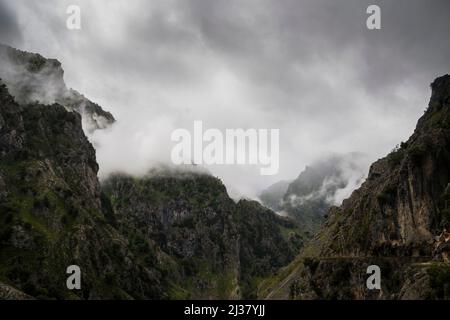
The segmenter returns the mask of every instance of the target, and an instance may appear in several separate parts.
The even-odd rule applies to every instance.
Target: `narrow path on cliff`
[[[410,257],[402,257],[390,256],[386,257],[370,256],[363,256],[359,257],[351,256],[336,256],[334,257],[319,257],[321,258],[313,257],[304,257],[302,260],[306,258],[310,258],[312,259],[329,261],[332,260],[366,260],[368,261],[372,259],[394,260],[402,259],[407,260],[411,263],[411,260],[416,263],[426,263],[434,258],[430,256]],[[280,290],[284,289],[297,274],[303,263],[300,263],[283,281],[276,285],[264,299],[265,300],[271,300]]]

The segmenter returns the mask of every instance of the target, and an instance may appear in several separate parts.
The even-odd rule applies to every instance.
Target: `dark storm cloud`
[[[10,8],[6,2],[7,1],[0,1],[0,42],[2,43],[11,45],[20,43],[21,38],[21,34],[16,15],[14,13]]]
[[[311,63],[333,61],[337,64],[349,62],[341,60],[348,54],[356,55],[352,65],[365,90],[375,92],[407,79],[422,83],[448,70],[448,62],[446,57],[450,56],[450,38],[447,34],[450,29],[450,1],[436,0],[431,3],[423,0],[361,0],[282,0],[278,1],[264,0],[233,0],[229,1],[184,0],[171,2],[151,1],[142,2],[137,18],[129,20],[126,25],[127,39],[125,48],[116,48],[106,43],[84,53],[122,72],[145,71],[169,83],[188,81],[202,73],[203,69],[190,59],[182,59],[191,55],[205,55],[209,50],[242,77],[260,86],[264,93],[273,93],[274,103],[289,103],[289,97],[283,95],[301,94],[316,89],[321,81],[316,75],[303,72]],[[367,15],[365,11],[369,4],[378,4],[382,11],[382,31],[369,31],[365,26]],[[64,21],[64,15],[59,22],[47,8],[38,13],[45,18],[51,28],[62,37],[67,33],[67,29],[59,27]],[[99,19],[98,15],[108,13],[106,5],[103,12],[86,12],[93,19]],[[91,28],[86,18],[87,31],[95,34],[95,28]]]
[[[239,70],[246,71],[253,81],[268,83],[284,90],[300,88],[298,81],[312,82],[314,75],[308,75],[303,79],[291,71],[295,65],[304,66],[311,62],[311,59],[335,59],[335,63],[340,63],[341,54],[347,51],[354,51],[361,60],[354,62],[353,66],[357,71],[367,90],[377,91],[407,78],[422,81],[427,77],[427,81],[443,72],[449,72],[450,40],[448,34],[450,27],[450,1],[440,0],[431,2],[420,0],[376,1],[353,0],[331,1],[319,0],[243,1],[214,1],[191,0],[184,4],[192,15],[192,21],[197,24],[203,38],[211,48],[226,56],[238,65]],[[382,29],[377,31],[368,30],[365,26],[367,16],[366,9],[370,4],[377,4],[381,7],[382,17]]]
[[[100,57],[112,67],[122,70],[144,70],[171,81],[193,77],[202,69],[182,57],[194,54],[204,55],[209,50],[241,76],[261,85],[268,90],[291,92],[308,91],[315,85],[315,75],[301,72],[310,64],[321,60],[328,61],[333,60],[336,64],[348,62],[341,60],[345,54],[353,53],[357,59],[352,65],[366,89],[376,91],[408,78],[420,81],[429,76],[447,72],[450,53],[449,20],[450,1],[444,0],[427,1],[423,0],[342,0],[338,1],[324,0],[246,0],[216,1],[204,0],[183,0],[179,1],[141,1],[135,20],[131,17],[126,25],[128,47],[119,49],[105,42],[84,53],[90,57]],[[63,12],[52,12],[53,5],[26,2],[51,30],[61,38],[69,33],[62,26],[65,17]],[[15,16],[4,1],[0,1],[0,36],[5,39],[20,38],[20,33]],[[365,28],[366,9],[369,4],[378,4],[382,11],[382,30],[370,31]],[[84,20],[86,32],[97,33],[90,20],[101,19],[109,10],[106,5],[99,11],[89,8],[88,2],[78,1],[66,2],[80,3],[89,19]],[[15,2],[8,2],[13,7]]]
[[[442,0],[430,1],[413,1],[401,0],[399,1],[380,1],[380,5],[383,9],[382,14],[383,28],[380,33],[373,33],[364,29],[364,54],[366,58],[365,68],[361,69],[361,76],[369,89],[385,88],[390,85],[409,79],[422,83],[426,81],[430,82],[437,76],[450,72],[450,64],[448,58],[450,54],[450,38],[448,34],[450,27],[450,1]]]
[[[113,50],[107,45],[98,57],[109,56],[108,62],[114,62],[114,66],[124,72],[145,70],[163,83],[191,82],[193,78],[208,77],[208,70],[204,70],[200,61],[189,59],[193,56],[202,56],[207,59],[205,53],[211,53],[240,77],[253,85],[256,93],[271,108],[309,108],[305,103],[299,105],[298,97],[314,92],[331,90],[321,77],[346,78],[335,70],[323,70],[319,73],[311,73],[310,67],[314,64],[327,63],[346,65],[360,82],[361,89],[372,95],[385,91],[386,95],[392,94],[393,90],[385,90],[407,81],[414,85],[423,87],[440,74],[449,72],[450,40],[447,34],[450,29],[450,1],[433,1],[432,5],[424,0],[375,1],[347,0],[335,1],[323,0],[237,1],[184,0],[171,2],[167,5],[151,1],[142,8],[142,12],[148,12],[141,19],[131,20],[127,27],[129,49],[136,49],[125,54],[120,50]],[[382,30],[371,31],[366,28],[366,8],[371,4],[379,4],[382,12]],[[323,106],[323,112],[330,113],[329,106]],[[315,106],[314,113],[320,113],[320,106]],[[171,21],[171,16],[177,17],[175,21]]]
[[[203,119],[209,127],[227,128],[280,128],[281,162],[282,179],[289,179],[298,175],[305,165],[327,152],[341,153],[359,151],[369,154],[372,160],[383,155],[409,135],[426,105],[429,94],[428,84],[437,76],[450,72],[450,0],[197,0],[105,1],[71,0],[33,2],[18,0],[9,2],[11,9],[7,16],[13,12],[24,21],[24,49],[62,60],[69,83],[116,114],[120,124],[110,136],[98,137],[97,155],[103,172],[130,167],[145,168],[150,157],[168,151],[160,147],[172,126],[190,128],[194,119]],[[224,179],[249,190],[273,182],[259,179],[236,166],[218,173]],[[65,8],[72,3],[80,5],[82,12],[82,31],[70,31],[65,28]],[[371,3],[381,6],[381,30],[367,30],[366,25],[366,9]],[[16,18],[6,18],[9,26]],[[146,142],[155,141],[149,149]]]

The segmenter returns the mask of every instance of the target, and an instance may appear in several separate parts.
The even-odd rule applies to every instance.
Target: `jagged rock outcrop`
[[[115,120],[111,113],[105,111],[98,105],[94,103],[73,89],[68,89],[64,81],[64,72],[59,61],[55,59],[47,59],[36,53],[31,53],[19,50],[0,44],[0,78],[8,87],[10,93],[19,104],[25,104],[37,102],[43,104],[50,104],[57,103],[63,106],[68,110],[77,112],[82,115],[86,131],[92,131],[98,129],[102,129],[112,124]]]
[[[450,267],[447,262],[450,207],[450,75],[435,79],[431,86],[432,93],[428,109],[420,119],[412,136],[387,156],[374,163],[365,182],[339,207],[331,208],[325,224],[290,268],[291,272],[282,277],[283,286],[275,286],[268,290],[270,297],[317,298],[365,299],[370,298],[392,299],[413,298],[423,299],[450,298]],[[382,289],[373,291],[365,287],[366,269],[369,264],[380,265],[382,273]]]
[[[193,298],[197,299],[254,297],[254,283],[256,279],[267,276],[293,259],[302,243],[297,227],[292,221],[277,216],[271,211],[252,201],[242,200],[236,204],[228,195],[224,186],[218,179],[206,174],[183,172],[154,171],[147,176],[139,178],[123,175],[115,175],[103,182],[103,191],[111,199],[112,209],[119,230],[124,234],[132,234],[155,245],[168,262],[168,277],[171,285],[168,291],[171,298]]]

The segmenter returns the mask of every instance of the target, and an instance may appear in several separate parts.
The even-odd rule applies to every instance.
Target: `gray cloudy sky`
[[[59,59],[63,64],[67,85],[76,89],[114,114],[118,120],[117,126],[106,132],[98,132],[89,139],[95,143],[102,176],[117,169],[139,174],[155,163],[168,161],[171,147],[170,132],[177,127],[192,128],[193,120],[203,120],[206,127],[227,128],[280,128],[280,172],[278,176],[260,177],[258,167],[235,166],[210,168],[214,173],[222,178],[231,192],[251,196],[272,182],[296,177],[305,165],[331,152],[345,153],[355,151],[366,153],[370,162],[388,153],[395,145],[409,136],[428,102],[430,84],[435,77],[450,72],[450,0],[398,0],[383,1],[347,0],[139,0],[53,1],[0,0],[0,41],[19,48]],[[69,4],[78,4],[82,11],[82,30],[72,31],[65,28],[66,9]],[[372,31],[366,29],[366,9],[369,4],[379,4],[382,15],[382,30]]]

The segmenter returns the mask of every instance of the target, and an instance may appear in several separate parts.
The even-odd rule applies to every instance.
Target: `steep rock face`
[[[113,227],[105,215],[100,195],[100,188],[96,174],[98,169],[93,148],[84,135],[79,114],[66,111],[61,105],[18,105],[3,84],[0,88],[0,281],[32,296],[40,298],[124,298],[161,297],[160,273],[153,263],[143,265],[135,256],[127,242]],[[73,264],[79,265],[82,271],[83,285],[80,291],[70,291],[65,286],[67,267]]]
[[[233,203],[227,196],[224,186],[217,180],[209,176],[192,174],[179,174],[175,177],[162,173],[146,178],[134,178],[122,175],[113,176],[103,183],[103,190],[110,198],[119,230],[123,233],[138,237],[153,244],[160,249],[167,259],[167,267],[173,268],[170,274],[172,285],[169,291],[173,298],[212,298],[216,297],[229,298],[238,298],[240,294],[238,285],[239,267],[238,253],[239,249],[237,228],[232,219]]]
[[[112,207],[119,230],[124,234],[136,233],[144,240],[149,241],[155,245],[167,261],[168,279],[170,285],[167,291],[170,298],[227,298],[254,297],[255,283],[258,277],[268,276],[273,271],[291,261],[301,244],[297,227],[293,222],[276,216],[273,212],[264,208],[255,202],[242,200],[237,204],[229,197],[223,184],[217,179],[205,174],[178,172],[170,173],[164,172],[152,172],[146,177],[138,178],[122,175],[114,175],[103,183],[103,191],[111,199]]]
[[[49,104],[58,103],[71,111],[75,111],[82,115],[85,122],[85,128],[89,131],[105,128],[114,122],[114,118],[110,113],[105,111],[98,105],[92,102],[75,90],[67,88],[63,78],[64,72],[59,61],[55,59],[47,59],[38,54],[22,51],[0,44],[0,78],[8,87],[10,93],[19,104],[25,104],[38,102],[42,104]]]
[[[354,299],[423,299],[450,298],[450,267],[448,263],[449,246],[450,184],[450,76],[446,75],[435,80],[431,85],[432,93],[428,109],[420,119],[412,136],[387,156],[372,164],[366,182],[338,207],[331,208],[325,224],[284,275],[280,275],[279,283],[267,290],[269,297],[287,297],[304,299],[327,298]],[[374,264],[380,266],[382,276],[382,290],[368,290],[365,284],[367,266]]]
[[[237,204],[236,217],[239,233],[239,246],[240,250],[239,255],[241,270],[241,279],[243,290],[243,296],[246,298],[256,298],[257,285],[259,284],[258,279],[267,277],[272,275],[281,267],[285,266],[294,259],[305,240],[302,229],[293,220],[275,215],[272,211],[265,208],[255,201],[241,200]]]
[[[333,208],[330,213],[330,218],[318,237],[332,236],[335,238],[320,242],[320,255],[335,255],[356,256],[360,255],[387,256],[432,256],[434,239],[448,226],[450,207],[450,76],[445,76],[435,80],[432,85],[432,94],[428,110],[418,122],[416,130],[412,136],[386,157],[375,162],[371,167],[366,182],[346,200],[340,208]]]

